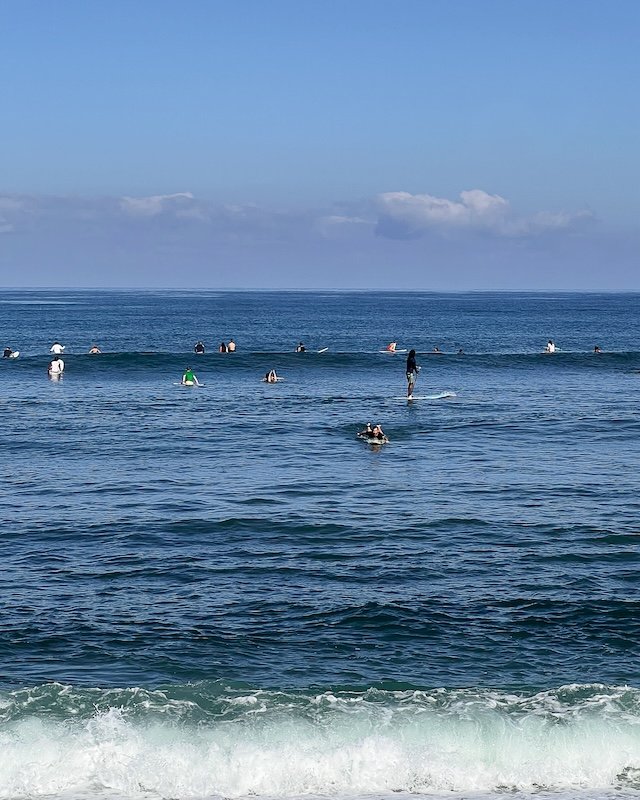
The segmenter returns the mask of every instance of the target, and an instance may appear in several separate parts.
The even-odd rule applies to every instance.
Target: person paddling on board
[[[408,355],[406,365],[407,391],[407,398],[411,399],[413,394],[413,390],[418,373],[420,369],[416,362],[416,353],[415,349],[411,349]]]
[[[181,384],[187,386],[201,386],[191,367],[186,369],[184,375],[183,373]]]
[[[268,383],[275,383],[278,381],[278,377],[276,372],[275,369],[272,369],[266,373],[263,380]]]
[[[194,350],[195,354],[204,354],[205,352],[205,347],[203,342],[199,340],[196,344],[195,343]]]
[[[3,358],[10,358],[13,352],[13,350],[9,347],[5,347],[3,353]]]
[[[392,341],[386,346],[386,350],[389,352],[395,352],[397,347],[397,343],[396,341]]]
[[[556,349],[556,347],[553,341],[549,340],[546,346],[545,351],[547,353],[555,353]]]

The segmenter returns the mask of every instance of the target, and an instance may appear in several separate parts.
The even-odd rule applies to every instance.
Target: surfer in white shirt
[[[556,349],[556,347],[553,341],[549,340],[546,346],[545,351],[547,353],[555,353]]]
[[[61,345],[58,341],[54,341],[54,342],[51,348],[50,347],[50,352],[59,355],[63,353],[65,349],[65,346]]]
[[[50,376],[60,376],[64,371],[65,366],[64,361],[59,357],[55,357],[50,363],[48,368],[48,372]]]

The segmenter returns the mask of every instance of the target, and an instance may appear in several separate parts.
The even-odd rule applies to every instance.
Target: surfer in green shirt
[[[201,386],[191,367],[188,367],[182,377],[182,384],[186,386],[194,386],[192,385]]]

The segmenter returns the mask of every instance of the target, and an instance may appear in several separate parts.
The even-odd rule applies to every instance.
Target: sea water
[[[0,361],[1,448],[0,453],[0,797],[123,798],[277,798],[502,797],[635,797],[640,787],[640,608],[639,595],[640,298],[636,295],[136,292],[4,291],[0,298],[2,344],[21,350],[19,359]],[[380,352],[393,340],[418,352],[417,396],[453,393],[446,399],[406,401],[405,355]],[[65,376],[58,382],[46,377],[52,341],[64,343]],[[372,448],[355,435],[368,422],[381,423],[391,443]],[[196,389],[178,385],[188,365],[205,386]],[[272,386],[260,380],[273,367],[285,380]],[[216,352],[232,336],[236,353]],[[204,357],[192,354],[199,338],[207,347]],[[559,352],[542,354],[549,338]],[[95,342],[103,354],[86,354]]]

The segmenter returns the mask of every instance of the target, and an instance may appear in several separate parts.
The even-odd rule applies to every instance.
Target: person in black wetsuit
[[[406,365],[407,391],[407,396],[409,399],[412,397],[413,391],[419,368],[416,362],[416,353],[415,349],[411,349],[408,355]]]
[[[198,341],[195,345],[194,348],[194,352],[197,354],[204,354],[205,352],[205,347],[202,341]]]
[[[12,356],[13,350],[9,347],[5,347],[3,353],[3,358],[8,358]]]

